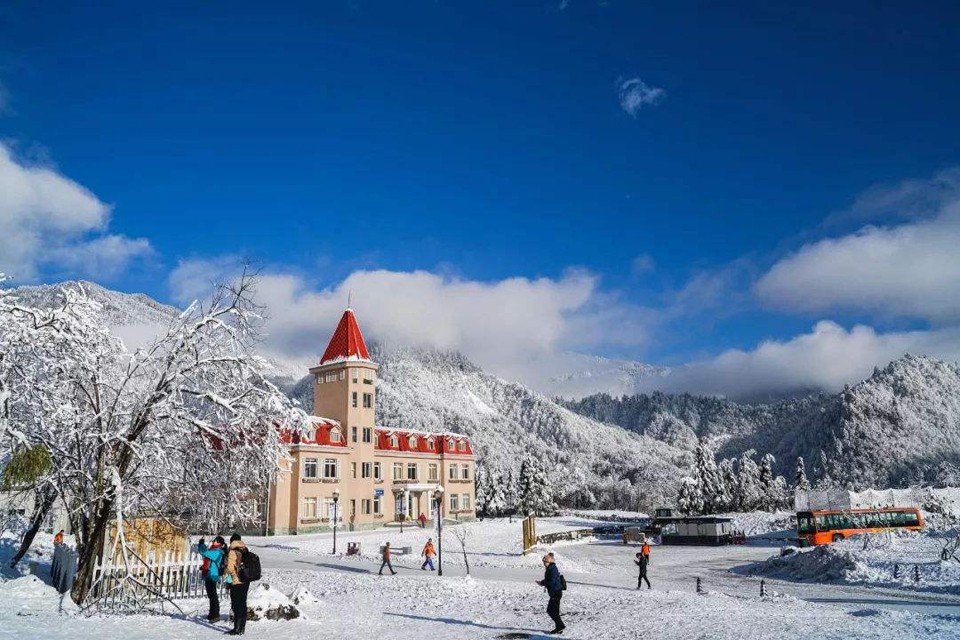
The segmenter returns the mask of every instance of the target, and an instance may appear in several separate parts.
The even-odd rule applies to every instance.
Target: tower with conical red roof
[[[310,373],[314,375],[314,415],[329,417],[340,422],[346,431],[350,444],[363,443],[359,429],[368,428],[372,430],[374,424],[376,375],[379,367],[371,359],[354,311],[348,307],[344,312],[317,366],[310,369]],[[356,441],[354,439],[354,428],[358,429]]]

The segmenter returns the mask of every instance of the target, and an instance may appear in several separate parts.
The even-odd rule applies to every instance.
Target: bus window
[[[812,513],[797,513],[798,531],[799,534],[804,534],[815,533],[816,529],[814,525],[814,519]]]
[[[916,512],[912,511],[908,511],[906,512],[902,512],[903,520],[903,526],[919,526],[919,521]]]

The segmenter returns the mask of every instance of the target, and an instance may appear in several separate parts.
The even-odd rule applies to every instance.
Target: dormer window
[[[466,451],[466,445],[465,441],[462,440],[458,442],[458,449],[461,453]]]
[[[433,451],[435,448],[435,442],[433,438],[432,437],[427,439],[427,446],[429,450]]]
[[[411,448],[415,448],[417,447],[417,443],[418,441],[416,436],[415,435],[411,435],[408,440],[408,443]]]
[[[399,441],[398,437],[394,434],[390,436],[389,441],[390,447],[395,448],[399,447]]]
[[[330,434],[330,439],[331,443],[341,443],[342,435],[339,428],[332,428]]]
[[[315,437],[316,437],[314,429],[307,429],[303,434],[301,440],[303,442],[315,442]]]

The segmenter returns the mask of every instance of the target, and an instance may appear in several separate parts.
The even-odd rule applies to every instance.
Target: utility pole
[[[336,534],[337,530],[338,510],[338,505],[339,497],[340,493],[338,489],[334,489],[333,494],[334,509],[333,522],[333,550],[332,552],[335,556],[336,552]]]

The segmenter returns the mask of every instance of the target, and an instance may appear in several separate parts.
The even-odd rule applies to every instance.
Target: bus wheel
[[[843,535],[839,533],[835,533],[832,537],[832,542],[836,542],[841,541],[845,538],[844,537]]]

